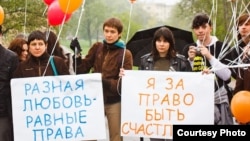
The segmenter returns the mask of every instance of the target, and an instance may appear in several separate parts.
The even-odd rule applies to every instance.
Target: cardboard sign
[[[101,74],[97,73],[92,74],[76,75],[52,76],[12,79],[11,81],[12,103],[15,141],[71,141],[97,139],[106,139],[106,133],[104,109]],[[98,131],[98,134],[95,132]]]
[[[122,136],[128,136],[145,137],[171,139],[173,134],[172,132],[173,124],[213,124],[214,120],[214,74],[203,75],[199,72],[178,72],[156,71],[146,71],[140,70],[138,71],[126,70],[122,80],[122,115],[121,132]]]

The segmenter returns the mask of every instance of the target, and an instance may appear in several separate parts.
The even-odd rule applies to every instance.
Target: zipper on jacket
[[[108,51],[104,58],[103,64],[104,64],[105,64],[106,60],[109,55],[110,50],[108,50]],[[103,65],[102,66],[103,69]]]
[[[38,60],[38,67],[39,65],[38,69],[39,73],[38,71],[40,77],[41,75],[41,71],[40,60]]]

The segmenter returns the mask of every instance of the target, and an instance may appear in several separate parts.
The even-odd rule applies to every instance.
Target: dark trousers
[[[10,119],[6,116],[7,117],[0,117],[0,141],[11,141],[15,140],[13,138],[13,132],[12,123]]]

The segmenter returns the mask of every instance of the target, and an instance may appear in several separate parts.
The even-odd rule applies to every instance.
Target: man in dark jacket
[[[1,45],[1,42],[0,43],[0,58],[1,56],[0,63],[0,141],[12,141],[14,140],[13,135],[12,113],[11,100],[11,96],[10,81],[12,77],[12,75],[17,66],[19,62],[18,60],[18,56],[13,52],[7,49]],[[0,24],[0,41],[1,41],[2,33],[2,27]]]

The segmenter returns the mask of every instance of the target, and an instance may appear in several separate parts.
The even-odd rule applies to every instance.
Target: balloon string
[[[56,45],[59,40],[62,30],[64,24],[65,18],[64,19],[62,25],[59,29],[59,33],[58,33],[56,41],[51,52],[50,56],[52,56],[55,49]],[[49,64],[51,57],[50,57],[48,61],[45,69],[42,76],[45,76],[45,74],[49,65]],[[46,35],[46,40],[48,40],[50,31],[51,31],[51,29],[49,26],[48,33]]]
[[[66,9],[66,13],[68,13],[68,11],[71,0],[68,0],[67,6]]]
[[[126,43],[127,43],[129,36],[130,29],[131,21],[132,14],[133,4],[131,2],[130,6],[131,4],[130,9],[129,21],[128,26],[128,30],[126,38],[126,41],[125,39]]]
[[[133,3],[130,4],[130,9],[129,20],[127,34],[125,42],[127,44],[128,39],[130,32],[131,19],[132,15]],[[121,68],[123,68],[125,56],[126,49],[126,45],[123,53],[122,63]]]
[[[45,11],[44,9],[43,16],[44,16],[48,8],[48,6],[46,6]]]
[[[25,15],[24,22],[24,26],[23,31],[24,29],[23,33],[24,31],[24,35],[26,35],[26,29],[27,15],[27,0],[25,2]]]
[[[47,63],[44,71],[42,76],[45,76],[45,74],[48,68],[51,57],[50,57]],[[46,34],[46,41],[48,41],[50,30],[51,32],[50,27],[50,25],[47,31],[48,31]],[[51,52],[50,56],[52,56],[52,55],[54,51],[55,45],[54,46]],[[55,44],[56,44],[56,43],[55,42]]]
[[[81,8],[80,18],[79,16],[78,24],[76,32],[75,37],[77,37],[80,26],[81,21],[84,10],[85,0],[84,0]]]
[[[59,40],[63,27],[66,19],[67,14],[65,12],[64,16],[61,26],[59,28],[59,33],[58,33],[56,41],[51,52],[50,56],[52,56],[52,55],[55,49],[56,45],[56,44]],[[51,57],[50,57],[48,61],[45,69],[42,76],[45,76],[45,74],[49,65],[49,64]],[[46,37],[47,35],[46,40],[48,40],[48,36],[50,31],[50,26],[48,29],[48,35],[47,33]]]
[[[129,20],[127,34],[125,42],[127,44],[128,39],[130,30],[130,28],[132,13],[133,3],[130,3],[130,9]],[[123,57],[122,55],[123,59],[122,57],[122,63],[121,68],[123,68],[124,64],[125,55],[126,51],[126,45],[125,48],[123,52]],[[119,90],[119,86],[121,79],[121,77],[119,77],[117,87],[117,91],[120,96],[121,96],[121,92]]]
[[[78,22],[78,24],[75,36],[73,39],[74,39],[78,36],[78,32],[79,30],[82,17],[84,10],[85,0],[84,0],[83,4],[82,4],[80,16]],[[74,61],[75,61],[74,68],[75,74],[77,74],[77,55],[76,55],[78,51],[77,48],[75,48],[74,53],[75,54]]]

